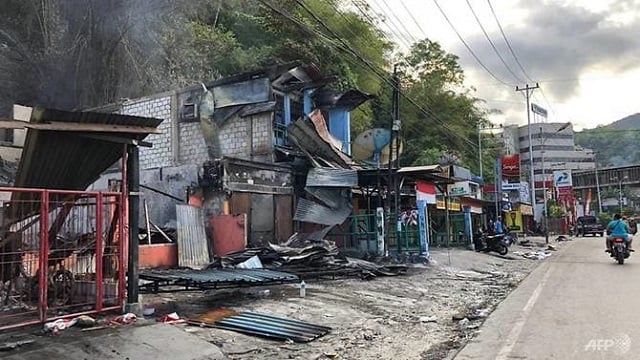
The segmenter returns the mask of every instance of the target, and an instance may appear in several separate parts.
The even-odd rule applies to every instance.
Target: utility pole
[[[396,125],[399,121],[399,82],[397,74],[397,65],[394,65],[394,71],[392,80],[393,86],[392,111],[392,115],[389,126],[390,134],[388,168],[387,204],[388,211],[388,215],[387,238],[385,242],[386,250],[384,255],[388,255],[388,244],[390,240],[392,231],[397,231],[397,213],[395,218],[393,218],[391,192],[393,188],[395,190],[397,198],[397,190],[395,186],[393,170],[394,136],[397,137]],[[397,236],[396,237],[398,252],[400,252],[400,242]]]
[[[530,97],[534,90],[539,88],[538,82],[535,86],[529,86],[527,83],[524,88],[519,88],[517,85],[515,91],[525,91],[526,103],[527,114],[528,130],[529,152],[530,180],[530,184],[531,200],[534,214],[534,220],[536,217],[536,198],[535,185],[534,170],[533,157],[532,136],[531,129],[530,106]]]
[[[482,154],[482,136],[481,132],[482,128],[480,124],[479,123],[477,127],[478,129],[478,138],[479,158],[479,166],[480,178],[484,180],[483,177],[483,173]]]

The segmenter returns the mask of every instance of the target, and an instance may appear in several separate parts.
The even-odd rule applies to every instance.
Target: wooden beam
[[[37,130],[54,131],[85,132],[108,132],[123,133],[146,134],[161,134],[160,130],[154,127],[150,127],[126,125],[105,124],[85,123],[63,122],[34,123],[3,118],[0,118],[0,129],[20,129],[24,128]]]

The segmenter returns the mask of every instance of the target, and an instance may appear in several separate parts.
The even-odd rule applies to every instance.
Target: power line
[[[407,28],[404,24],[395,13],[388,4],[386,0],[381,0],[382,2],[389,11],[391,14],[398,22],[404,30],[405,31],[405,35],[406,33],[414,43],[415,42],[415,38]]]
[[[459,39],[463,44],[479,65],[481,65],[484,69],[488,73],[495,79],[504,85],[511,87],[511,85],[498,77],[483,63],[473,51],[457,30],[448,17],[444,11],[440,6],[437,1],[438,0],[433,0],[438,9]]]
[[[385,76],[379,73],[380,70],[375,67],[372,63],[350,47],[350,46],[310,9],[306,5],[302,0],[296,0],[296,2],[308,12],[314,19],[317,22],[344,46],[337,46],[337,48],[347,52],[354,56],[361,61],[377,76],[382,80],[394,88],[395,84]],[[471,145],[473,150],[477,145],[466,137],[461,136],[448,127],[444,121],[437,116],[433,110],[423,108],[417,102],[400,91],[400,95],[408,101],[419,110],[448,131],[444,134],[451,137],[456,137]],[[268,0],[259,0],[264,4],[288,19],[303,27],[308,29],[306,25],[291,17],[275,7]],[[320,31],[320,37],[327,38]]]
[[[426,32],[419,23],[405,4],[404,1],[400,1],[401,4],[407,13],[411,18],[416,25],[425,37],[429,37],[426,34]]]
[[[487,32],[469,1],[470,0],[465,0],[474,17],[477,23],[481,29],[485,37],[490,44],[493,50],[498,57],[502,63],[515,79],[519,82],[523,82],[520,77],[516,75],[509,65],[506,62],[489,36]]]
[[[510,42],[506,36],[502,26],[495,12],[490,0],[487,0],[489,6],[496,22],[498,26],[503,38],[516,62],[520,69],[528,80],[531,82],[534,82],[530,76],[529,76],[520,62],[513,49],[510,43]]]

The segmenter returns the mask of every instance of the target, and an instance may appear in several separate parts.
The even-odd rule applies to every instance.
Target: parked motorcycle
[[[508,247],[515,241],[511,235],[507,234],[489,234],[482,232],[478,232],[474,237],[475,248],[477,252],[478,251],[488,252],[492,251],[496,252],[501,255],[506,255],[508,252]]]
[[[624,264],[624,260],[628,258],[630,255],[625,239],[622,237],[614,237],[611,251],[611,255],[620,265]]]

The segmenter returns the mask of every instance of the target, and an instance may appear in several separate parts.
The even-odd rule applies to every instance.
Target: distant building
[[[593,150],[580,148],[575,145],[574,131],[572,125],[563,130],[558,131],[565,123],[531,123],[531,139],[536,197],[537,201],[542,202],[543,198],[542,192],[544,179],[546,179],[546,188],[552,188],[552,171],[563,170],[586,170],[595,168],[595,156]],[[530,180],[530,158],[528,125],[518,126],[506,126],[503,134],[507,153],[519,153],[521,166],[522,180]],[[543,149],[544,151],[544,175],[542,169]]]

